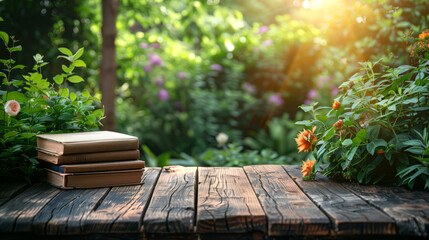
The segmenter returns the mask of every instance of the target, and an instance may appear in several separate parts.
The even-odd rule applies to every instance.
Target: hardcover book
[[[38,152],[37,159],[45,161],[54,164],[75,164],[79,163],[100,162],[119,161],[140,159],[140,151],[136,149],[132,150],[118,151],[108,152],[86,153],[77,154],[61,155],[57,153],[49,151],[45,149],[38,147]]]
[[[54,171],[49,169],[45,169],[45,172],[42,177],[41,180],[59,188],[63,189],[86,188],[111,187],[115,186],[136,185],[142,183],[142,177],[144,169],[129,170],[117,171],[93,172],[87,173],[62,173]]]
[[[109,171],[128,170],[141,169],[145,167],[145,162],[141,160],[135,160],[131,161],[127,161],[105,162],[93,163],[73,164],[57,165],[45,162],[41,164],[42,167],[53,170],[57,172],[64,173],[77,173],[94,172]]]
[[[67,133],[53,134],[43,134],[37,135],[37,146],[60,155],[83,153],[100,152],[106,152],[138,149],[138,138],[133,136],[109,131],[96,131],[92,132]]]

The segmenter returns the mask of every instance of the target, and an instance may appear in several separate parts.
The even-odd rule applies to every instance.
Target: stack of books
[[[41,164],[46,170],[42,177],[42,180],[62,189],[106,187],[117,186],[141,184],[145,162],[140,160],[140,156],[138,138],[124,134],[107,131],[97,131],[95,132],[65,133],[57,134],[45,134],[37,135],[37,142],[38,158]]]

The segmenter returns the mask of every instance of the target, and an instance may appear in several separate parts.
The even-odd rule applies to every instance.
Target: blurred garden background
[[[304,153],[298,153],[294,138],[302,127],[293,123],[310,117],[299,111],[298,106],[315,102],[329,106],[339,92],[339,86],[362,68],[359,62],[381,60],[381,64],[393,67],[413,63],[409,53],[408,37],[414,37],[429,28],[429,2],[425,0],[238,0],[232,1],[210,0],[122,0],[117,2],[116,31],[116,82],[114,86],[114,115],[106,114],[106,119],[115,118],[105,128],[139,137],[142,148],[142,156],[152,167],[170,164],[213,166],[239,166],[251,164],[297,164],[306,157]],[[84,47],[82,58],[87,67],[75,70],[85,81],[74,83],[66,83],[71,92],[89,94],[98,98],[102,97],[103,74],[100,74],[102,43],[103,4],[110,1],[46,0],[2,0],[0,4],[0,29],[19,40],[22,51],[13,54],[15,61],[28,67],[13,72],[11,79],[19,79],[34,66],[33,56],[40,53],[49,64],[41,70],[48,81],[53,82],[53,77],[62,71],[63,59],[57,60],[58,48],[65,47],[75,52]],[[216,138],[222,132],[229,137],[223,146]],[[1,59],[8,58],[7,53],[3,50]],[[95,101],[96,107],[102,110],[102,104]]]

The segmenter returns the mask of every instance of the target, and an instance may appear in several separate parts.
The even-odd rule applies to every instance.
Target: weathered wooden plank
[[[82,233],[82,225],[81,221],[85,218],[101,199],[102,197],[106,195],[110,188],[99,188],[97,189],[81,189],[63,190],[57,195],[38,213],[34,219],[33,226],[34,232],[41,234],[52,235],[59,235],[78,234]]]
[[[366,186],[355,184],[343,184],[347,188],[371,204],[382,210],[395,220],[397,227],[398,234],[406,236],[420,236],[429,237],[429,191],[413,191],[400,187],[370,186]]]
[[[160,168],[146,168],[142,177],[142,185],[127,186],[119,187],[113,187],[97,208],[92,211],[87,217],[84,222],[84,232],[91,233],[105,233],[110,232],[114,233],[125,232],[139,232],[142,222],[142,217],[148,206],[149,200],[160,172]]]
[[[350,191],[345,188],[339,183],[337,183],[319,174],[315,181],[303,181],[299,166],[284,166],[287,171],[296,182],[311,199],[317,205],[330,217],[334,225],[335,234],[342,235],[362,234],[367,235],[391,235],[396,233],[395,223],[391,218],[381,211],[370,205]]]
[[[242,168],[198,168],[198,196],[197,219],[197,231],[200,233],[241,233],[257,231],[266,232],[266,216]]]
[[[23,181],[15,181],[11,182],[1,182],[0,185],[0,206],[2,205],[10,199],[15,196],[22,191],[27,187],[28,187],[28,183]]]
[[[268,236],[325,236],[329,234],[331,224],[328,217],[305,195],[280,165],[260,165],[258,166],[245,166],[244,169],[261,204],[266,214],[268,223]]]
[[[29,232],[32,230],[31,226],[34,218],[45,205],[55,196],[61,191],[56,188],[45,184],[39,183],[34,185],[27,189],[23,192],[0,207],[0,232]]]
[[[164,170],[161,173],[159,177],[148,208],[143,220],[143,231],[147,233],[190,233],[194,232],[194,210],[195,204],[194,202],[196,173],[197,169],[196,167],[187,167],[179,171],[171,172]]]

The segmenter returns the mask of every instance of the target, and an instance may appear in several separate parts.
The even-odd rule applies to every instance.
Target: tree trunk
[[[100,70],[100,87],[102,95],[102,103],[104,106],[106,118],[101,122],[105,125],[101,129],[114,131],[116,127],[115,124],[115,108],[114,104],[115,100],[116,74],[117,66],[115,56],[116,19],[118,11],[119,0],[102,0],[102,56]]]

